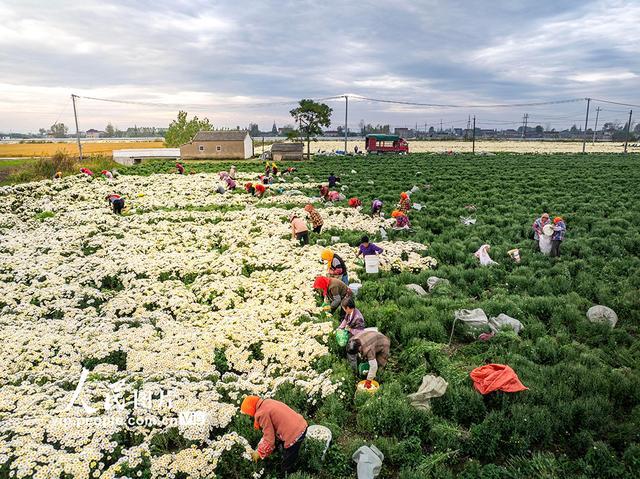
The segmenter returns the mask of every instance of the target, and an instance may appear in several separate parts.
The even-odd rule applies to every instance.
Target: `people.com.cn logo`
[[[176,396],[173,391],[156,391],[134,390],[132,394],[127,394],[127,387],[123,379],[115,383],[109,385],[110,393],[104,397],[104,412],[117,412],[126,410],[127,404],[132,405],[134,410],[142,409],[149,411],[156,409],[172,409],[172,401]],[[197,426],[205,425],[210,415],[205,411],[190,411],[184,410],[178,412],[177,416],[160,419],[154,416],[143,418],[130,418],[128,420],[143,421],[147,424],[160,422],[164,425]],[[78,384],[67,405],[63,411],[70,412],[79,401],[85,413],[90,416],[94,415],[99,411],[87,403],[82,392],[90,371],[83,368]]]

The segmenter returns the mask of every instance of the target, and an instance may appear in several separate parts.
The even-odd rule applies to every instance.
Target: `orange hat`
[[[394,210],[391,214],[392,217],[395,218],[399,217],[400,216],[404,216],[404,215],[401,211],[397,210]]]
[[[554,223],[555,224],[556,224],[561,221],[562,221],[562,218],[560,217],[555,217],[553,221]]]
[[[406,192],[402,192],[400,195],[401,198],[404,199],[408,198],[408,194]]]
[[[307,204],[304,208],[304,210],[308,212],[312,212],[314,209],[313,205],[311,204]]]
[[[246,397],[245,397],[242,403],[240,408],[241,412],[248,415],[252,417],[255,416],[257,403],[260,401],[260,397],[251,395]]]
[[[321,251],[321,259],[330,263],[332,262],[334,255],[334,254],[330,249],[326,248]]]

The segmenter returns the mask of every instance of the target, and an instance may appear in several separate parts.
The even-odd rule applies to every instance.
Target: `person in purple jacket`
[[[354,298],[350,296],[342,301],[341,305],[346,315],[337,329],[344,329],[349,332],[351,336],[356,336],[364,331],[366,325],[362,314],[355,306]]]
[[[364,258],[368,255],[372,255],[381,254],[383,251],[383,249],[374,244],[370,242],[368,236],[362,236],[361,243],[359,247],[359,251],[357,252],[356,257],[362,255]]]

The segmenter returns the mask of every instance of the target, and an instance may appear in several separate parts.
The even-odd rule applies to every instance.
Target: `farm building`
[[[227,131],[199,131],[190,142],[181,146],[180,149],[182,159],[195,159],[218,158],[230,159],[234,158],[247,159],[253,157],[253,141],[248,131],[244,130],[231,130]]]
[[[99,138],[103,136],[104,132],[94,129],[88,129],[85,134],[86,138],[89,138],[94,139]]]
[[[279,142],[273,144],[271,148],[271,158],[273,161],[292,160],[303,160],[304,143],[285,143]]]
[[[158,158],[169,159],[180,159],[180,148],[148,148],[146,149],[129,149],[113,150],[113,160],[120,164],[128,166],[141,163],[146,159]]]

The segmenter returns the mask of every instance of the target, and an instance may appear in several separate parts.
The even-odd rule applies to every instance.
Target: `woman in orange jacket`
[[[295,471],[301,446],[305,438],[308,425],[304,418],[284,403],[271,399],[262,399],[257,396],[246,396],[241,405],[241,412],[254,418],[254,428],[262,430],[263,435],[252,455],[254,462],[267,457],[279,446],[283,448],[281,472],[287,474]]]

